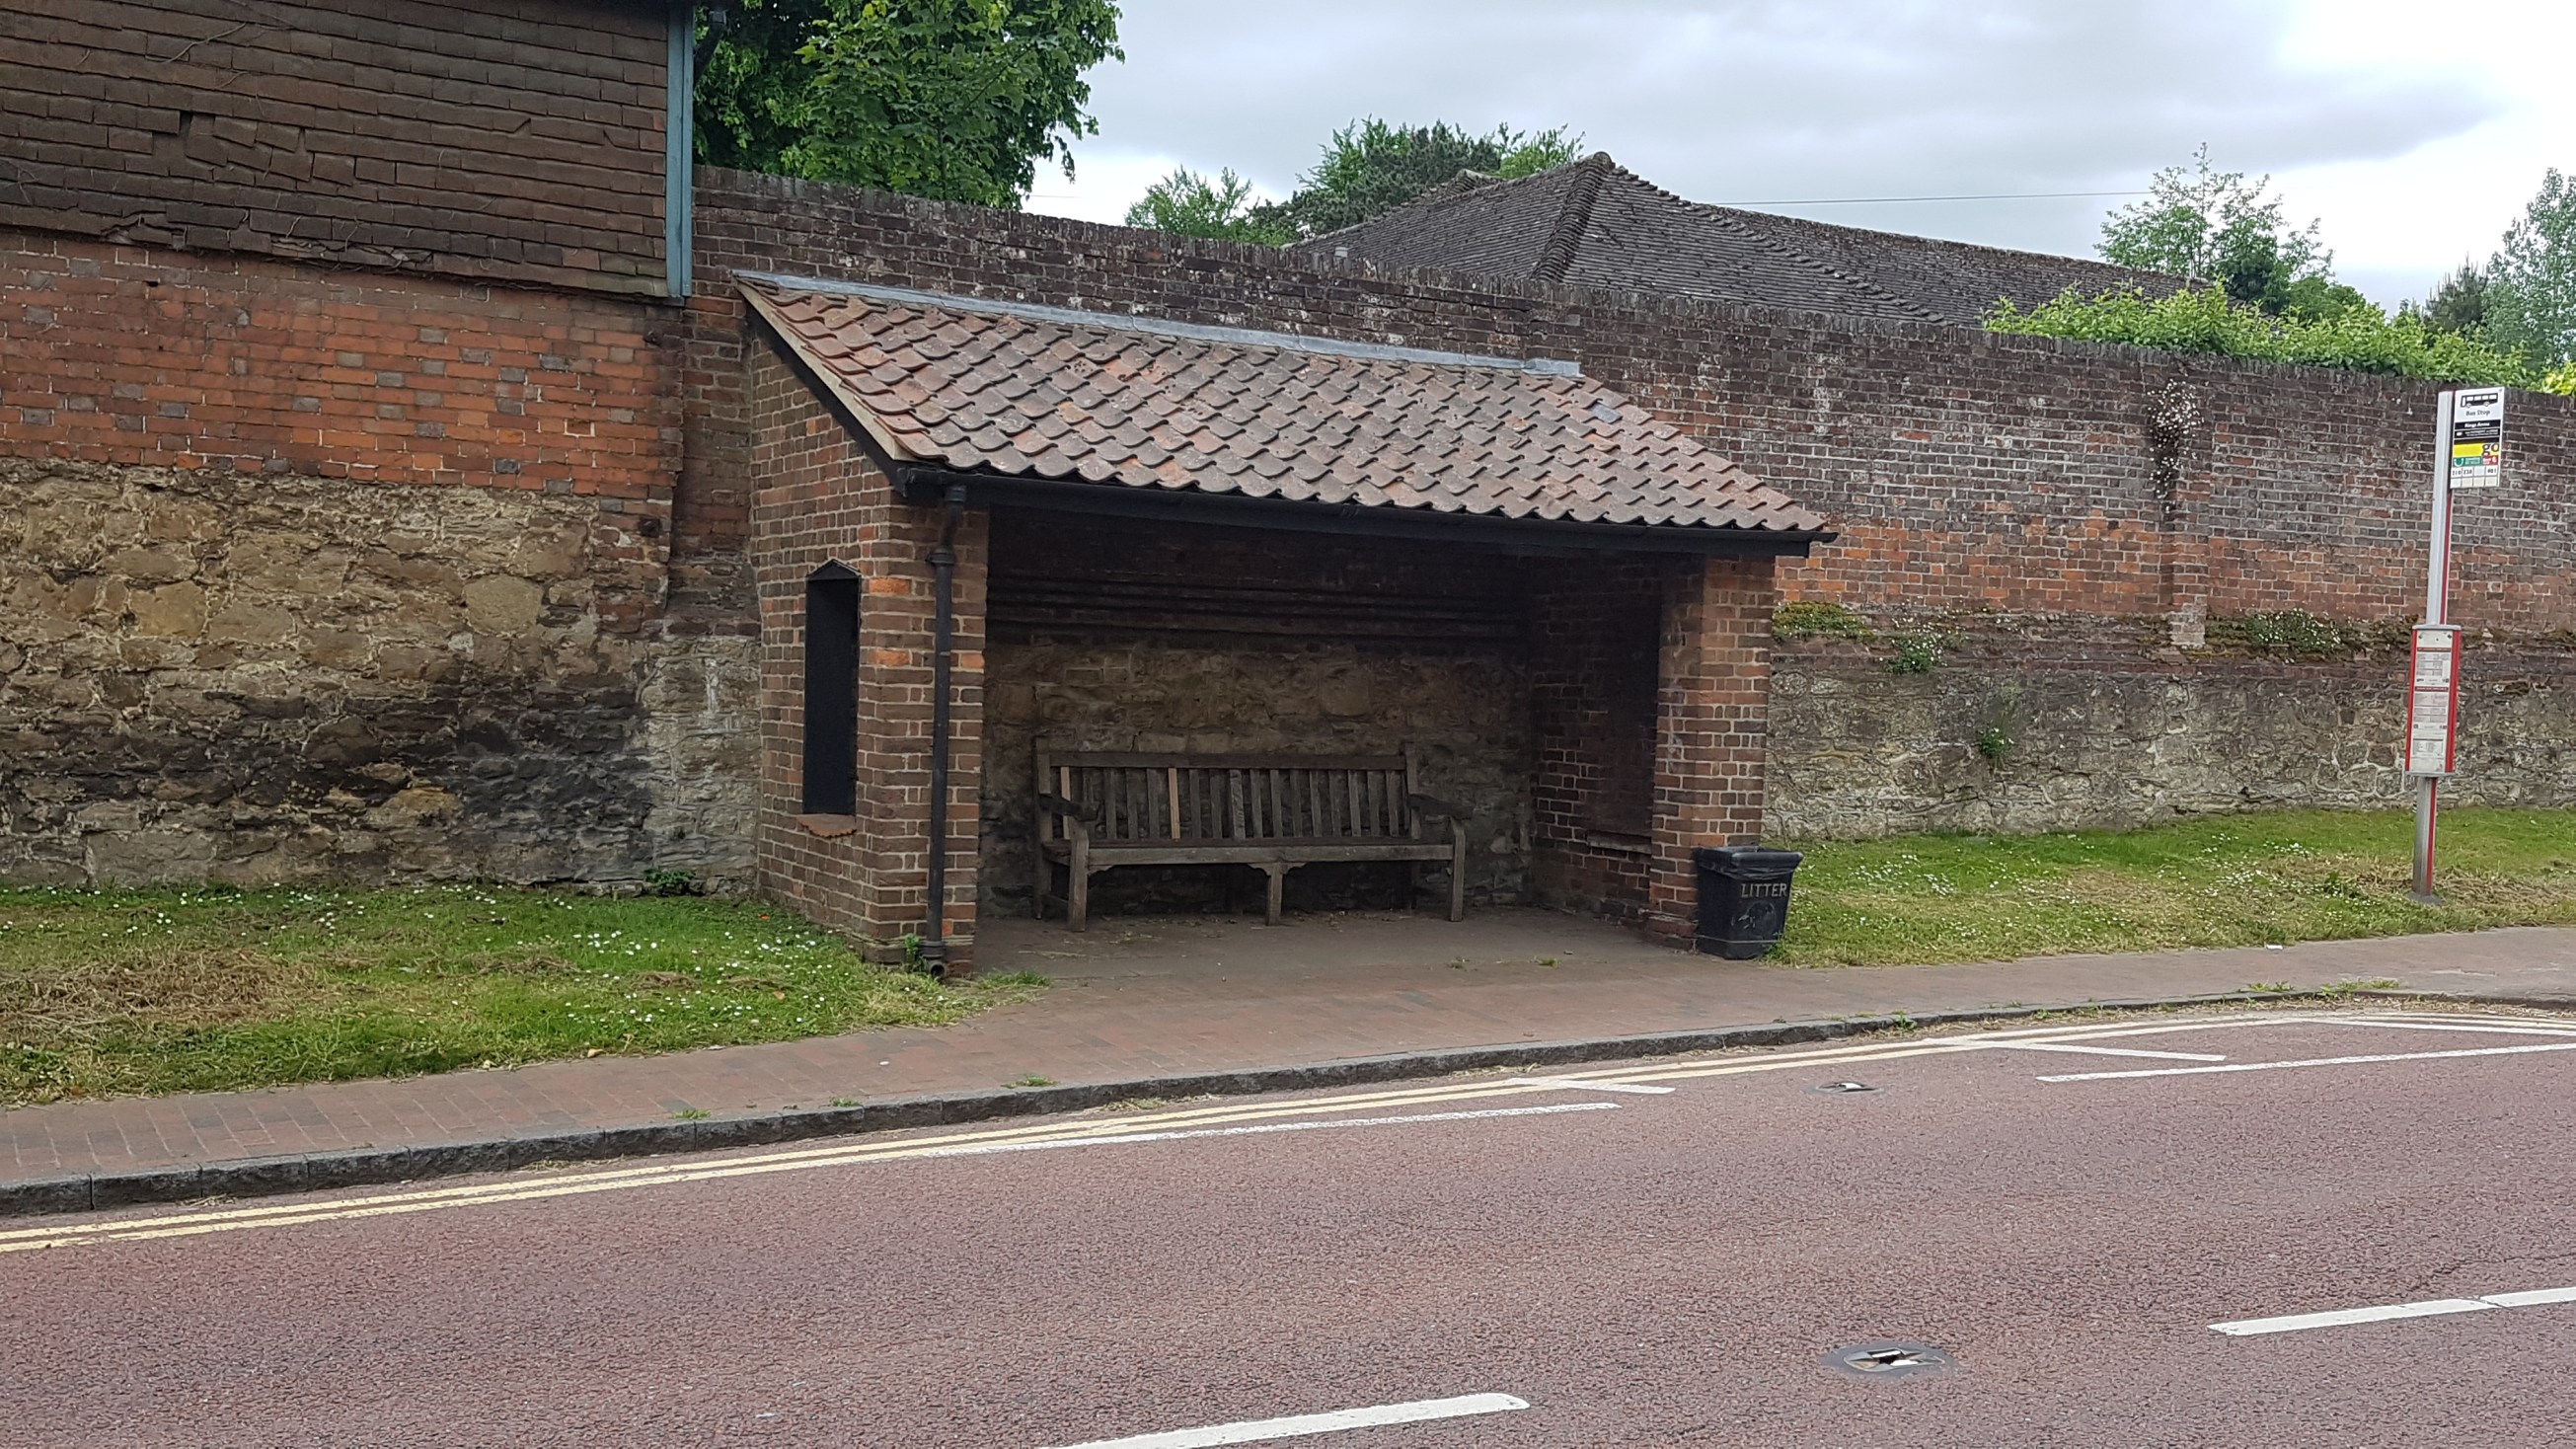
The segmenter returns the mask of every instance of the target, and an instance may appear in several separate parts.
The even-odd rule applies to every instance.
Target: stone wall
[[[2330,659],[2275,659],[2232,652],[2155,650],[2136,638],[2055,639],[1996,629],[1958,641],[1929,673],[1891,674],[1885,649],[1844,642],[1786,645],[1774,661],[1772,754],[1766,834],[1777,839],[1856,838],[1926,830],[2017,832],[2146,825],[2187,816],[2281,807],[2390,808],[2412,799],[2402,768],[2406,662],[2400,650],[2361,650]],[[2465,655],[2460,771],[2445,797],[2463,803],[2576,808],[2576,646],[2488,640]]]
[[[646,824],[652,867],[685,873],[712,890],[748,890],[754,883],[754,829],[757,817],[760,750],[760,639],[748,633],[711,634],[659,630],[642,652],[641,706],[644,718],[643,746],[650,774],[651,807]]]
[[[1527,678],[1518,662],[1497,652],[1438,652],[1335,641],[1251,646],[1044,637],[996,640],[991,651],[983,902],[988,912],[1026,914],[1034,879],[1031,760],[1037,738],[1063,749],[1343,755],[1415,749],[1426,791],[1471,811],[1470,900],[1519,901],[1526,891],[1528,804]],[[1094,909],[1107,914],[1145,902],[1202,909],[1226,899],[1212,867],[1111,871],[1093,882]],[[1288,876],[1290,907],[1405,904],[1405,865],[1312,866]],[[1259,876],[1247,871],[1240,899],[1258,901]]]
[[[637,609],[659,581],[636,557],[625,518],[588,499],[522,490],[385,486],[338,479],[0,459],[0,880],[63,883],[490,877],[508,880],[635,880],[650,861],[658,782],[639,697],[642,641],[602,622]]]

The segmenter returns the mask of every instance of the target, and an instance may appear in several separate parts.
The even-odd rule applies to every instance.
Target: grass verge
[[[680,897],[614,898],[458,884],[410,890],[0,890],[0,1105],[410,1074],[565,1057],[760,1042],[884,1025],[941,1025],[1044,984],[1023,973],[992,983],[947,986],[923,975],[871,966],[841,940],[767,904]]]
[[[1917,964],[2067,953],[2256,945],[2519,925],[2576,924],[2576,811],[2460,808],[2442,815],[2437,907],[2411,900],[2412,812],[2287,811],[2215,818],[2140,830],[2015,836],[1929,835],[1805,845],[1788,930],[1775,958],[1803,966]]]

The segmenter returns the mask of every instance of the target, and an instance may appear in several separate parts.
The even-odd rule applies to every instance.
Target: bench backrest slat
[[[1412,755],[1322,756],[1059,751],[1041,743],[1036,754],[1040,788],[1086,806],[1094,841],[1297,840],[1420,838],[1421,826],[1409,802],[1419,783]],[[1062,838],[1062,826],[1051,811],[1040,810],[1037,823],[1041,840]]]

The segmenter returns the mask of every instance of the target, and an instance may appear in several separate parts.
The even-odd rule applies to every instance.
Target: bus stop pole
[[[2455,394],[2447,389],[2438,396],[2427,587],[2424,623],[2436,625],[2448,624],[2447,600],[2451,534],[2451,502],[2450,473]],[[2413,895],[2420,903],[2437,903],[2434,885],[2434,858],[2440,777],[2428,774],[2417,777],[2417,815],[2414,856]]]

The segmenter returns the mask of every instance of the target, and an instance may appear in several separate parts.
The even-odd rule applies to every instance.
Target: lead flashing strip
[[[971,297],[856,282],[745,271],[736,273],[736,279],[792,291],[854,297],[896,305],[1015,317],[1021,319],[1283,351],[1450,367],[1468,367],[1552,377],[1582,377],[1580,366],[1574,361],[1542,358],[1522,359],[1448,352],[1241,328],[1225,327],[990,298]]]

